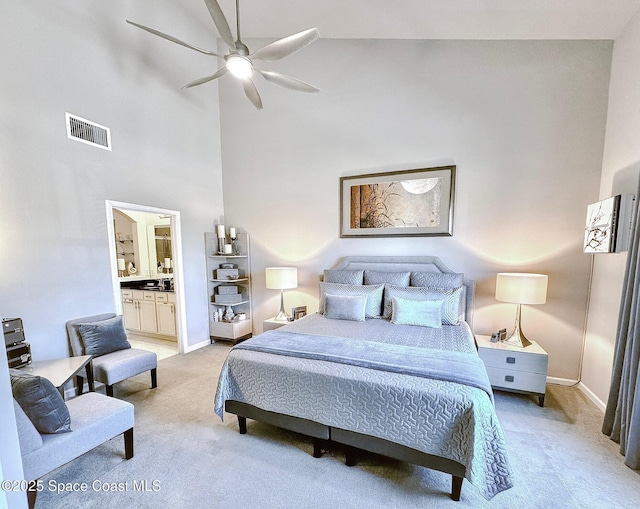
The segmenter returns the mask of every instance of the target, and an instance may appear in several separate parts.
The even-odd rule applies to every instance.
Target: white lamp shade
[[[291,289],[297,287],[297,268],[293,267],[270,267],[265,269],[266,279],[266,288],[271,289]]]
[[[548,276],[542,274],[520,273],[498,273],[496,281],[496,291],[495,298],[500,301],[521,304],[542,304],[546,303]]]

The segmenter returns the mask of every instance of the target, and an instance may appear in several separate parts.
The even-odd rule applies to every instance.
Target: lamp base
[[[522,348],[526,347],[532,344],[524,335],[521,329],[514,329],[508,337],[504,341],[504,343],[514,346]]]
[[[289,321],[289,317],[282,309],[274,318],[275,321],[282,321],[284,322]]]
[[[522,348],[526,347],[532,344],[526,337],[522,331],[520,326],[521,316],[521,305],[518,303],[517,308],[516,318],[514,328],[511,332],[503,342],[510,345]]]
[[[286,312],[284,308],[283,294],[283,290],[281,288],[281,304],[280,309],[278,313],[274,318],[274,320],[279,321],[285,321],[283,322],[289,321],[289,317]]]

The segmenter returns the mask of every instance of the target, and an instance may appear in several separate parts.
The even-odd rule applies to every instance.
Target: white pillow
[[[433,328],[442,328],[442,309],[444,300],[421,300],[407,299],[399,297],[392,297],[392,311],[391,322],[395,324],[415,325]]]
[[[324,316],[331,319],[358,321],[365,321],[365,311],[368,298],[364,295],[357,296],[353,295],[339,295],[325,294],[325,311]]]

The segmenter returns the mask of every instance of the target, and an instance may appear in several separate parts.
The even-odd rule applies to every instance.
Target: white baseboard
[[[581,382],[577,380],[568,379],[555,377],[547,377],[547,383],[549,384],[565,386],[575,386],[600,410],[604,413],[606,407],[606,403],[599,398],[586,386]]]
[[[580,382],[577,380],[567,379],[563,378],[553,377],[547,377],[546,381],[549,384],[565,386],[573,386],[578,384]]]
[[[606,403],[599,398],[586,386],[581,382],[577,386],[586,397],[599,409],[604,413],[606,408]]]
[[[195,350],[202,348],[211,344],[211,340],[206,340],[199,343],[192,345],[188,345],[186,348],[184,353],[188,353]]]

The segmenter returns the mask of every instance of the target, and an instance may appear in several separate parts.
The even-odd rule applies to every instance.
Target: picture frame
[[[589,254],[622,252],[628,250],[631,235],[632,221],[635,199],[635,195],[617,195],[588,205],[587,210],[583,248],[583,252]]]
[[[306,316],[307,312],[307,307],[305,306],[300,306],[298,307],[293,307],[292,310],[292,316],[293,320],[296,320],[305,316]]]
[[[340,237],[345,238],[368,237],[453,236],[453,220],[456,165],[439,167],[405,170],[340,177]]]

